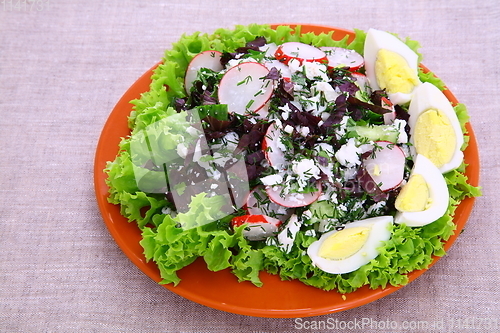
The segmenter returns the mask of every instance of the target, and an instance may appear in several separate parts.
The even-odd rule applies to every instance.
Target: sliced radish
[[[271,60],[264,63],[264,65],[270,70],[274,67],[279,71],[283,79],[287,81],[291,81],[291,78],[292,74],[290,68],[282,62],[281,62],[277,60]]]
[[[298,60],[302,65],[304,61],[309,62],[313,62],[328,63],[327,55],[323,51],[316,47],[306,44],[298,42],[286,42],[279,46],[275,53],[275,58],[283,63],[287,64],[293,59]]]
[[[376,144],[378,146],[374,152],[367,158],[363,162],[365,169],[382,191],[389,191],[399,186],[403,180],[406,159],[403,151],[400,147],[393,143],[388,141],[377,141]]]
[[[265,52],[265,56],[268,58],[274,57],[274,55],[278,47],[279,46],[274,43],[268,43],[258,49],[262,52]]]
[[[359,88],[362,91],[369,94],[370,92],[370,86],[366,75],[358,72],[353,72],[352,75],[354,79],[355,77],[355,83]]]
[[[243,115],[257,111],[265,105],[271,97],[273,90],[273,84],[272,80],[263,78],[270,72],[264,65],[254,62],[246,62],[235,66],[229,69],[222,78],[219,85],[218,96],[220,104],[227,104],[229,112]]]
[[[269,114],[269,108],[271,104],[271,100],[267,100],[269,101],[257,111],[255,117],[258,119],[267,119],[267,118]]]
[[[328,68],[345,67],[349,67],[349,71],[355,71],[361,68],[364,64],[364,58],[360,54],[353,50],[337,47],[320,47],[320,50],[324,52],[328,60]]]
[[[272,216],[282,221],[287,220],[290,216],[292,212],[287,208],[277,204],[269,199],[266,191],[264,186],[260,185],[251,190],[248,196],[245,207],[248,213],[252,215],[261,215]]]
[[[384,97],[382,97],[381,100],[381,106],[386,109],[390,110],[392,112],[386,113],[383,116],[384,120],[384,124],[388,125],[393,123],[396,118],[396,114],[394,104],[388,99]]]
[[[284,155],[285,146],[281,142],[282,135],[283,135],[281,130],[274,121],[268,128],[262,144],[262,148],[264,152],[266,158],[271,166],[278,170],[283,170],[286,164],[285,153]]]
[[[193,82],[196,80],[198,72],[201,68],[207,68],[217,72],[222,70],[224,68],[220,62],[222,54],[221,52],[213,50],[207,50],[209,51],[204,51],[195,56],[190,62],[187,68],[185,77],[184,82],[186,91],[189,95]]]
[[[243,231],[244,237],[252,241],[256,241],[263,240],[268,237],[273,236],[278,232],[278,229],[282,222],[280,220],[264,215],[244,215],[235,217],[231,220],[231,224],[234,228],[245,224],[248,226]]]
[[[315,201],[321,196],[322,192],[321,186],[321,182],[317,181],[317,191],[308,193],[290,193],[283,195],[282,192],[282,185],[267,186],[266,191],[270,199],[274,202],[282,206],[287,207],[300,207],[308,205]]]

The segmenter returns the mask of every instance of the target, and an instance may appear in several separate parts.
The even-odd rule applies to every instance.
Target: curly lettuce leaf
[[[173,218],[169,215],[162,215],[163,221],[156,227],[145,227],[142,231],[142,239],[140,243],[144,250],[144,254],[147,261],[153,260],[159,268],[162,279],[161,284],[172,283],[176,286],[180,281],[177,272],[184,267],[190,264],[199,257],[203,257],[208,269],[212,271],[218,271],[231,268],[240,281],[250,281],[256,285],[262,285],[258,275],[262,268],[261,254],[257,251],[250,248],[247,240],[243,238],[242,233],[244,226],[235,229],[234,233],[229,233],[225,230],[218,230],[217,222],[199,227],[188,229],[181,228],[178,217]],[[233,256],[233,251],[239,250],[239,255]]]

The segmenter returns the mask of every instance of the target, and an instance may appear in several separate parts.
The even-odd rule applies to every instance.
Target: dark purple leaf
[[[246,156],[246,162],[249,164],[257,164],[261,162],[265,157],[263,150],[260,149]]]
[[[340,123],[347,112],[347,108],[346,97],[343,93],[336,98],[335,105],[335,107],[333,111],[327,119],[321,126],[323,129],[323,131],[328,130],[332,125]]]
[[[316,158],[319,164],[323,166],[328,166],[328,162],[329,162],[328,158],[327,158],[323,156],[317,156]]]
[[[252,181],[256,179],[261,176],[262,172],[264,171],[264,167],[260,166],[262,165],[254,164],[248,164],[246,165],[248,180],[251,181]]]
[[[229,128],[232,122],[232,120],[221,120],[217,119],[211,116],[207,116],[202,120],[208,125],[205,129],[205,133],[207,136],[211,136],[211,133],[216,132],[222,132]]]
[[[377,184],[370,175],[364,168],[360,168],[356,176],[358,181],[360,185],[364,190],[364,191],[370,195],[375,202],[381,201],[383,200],[387,200],[388,194],[382,191]]]
[[[176,98],[174,102],[174,106],[175,110],[179,112],[185,110],[186,110],[186,99],[180,98]]]
[[[396,105],[394,106],[396,115],[396,119],[401,119],[406,121],[407,122],[404,129],[409,139],[410,135],[410,127],[408,123],[410,116],[408,112],[400,106],[398,105]]]
[[[202,93],[201,98],[201,104],[204,105],[209,105],[218,104],[218,100],[214,97],[212,96],[212,92],[206,90]]]
[[[254,40],[246,43],[246,47],[251,48],[257,48],[257,49],[267,44],[267,41],[265,37],[261,36],[259,36]]]
[[[263,37],[258,37],[252,41],[247,42],[245,46],[244,47],[240,47],[235,50],[236,53],[240,54],[244,54],[249,53],[249,50],[258,51],[259,51],[260,47],[264,46],[267,42],[265,38]]]
[[[221,65],[225,67],[230,60],[235,59],[238,53],[236,52],[234,53],[224,52],[221,57],[220,60]]]
[[[256,147],[260,141],[261,143],[265,133],[255,130],[253,130],[248,133],[244,134],[241,137],[237,147],[236,151],[240,151],[248,147],[251,149]]]
[[[275,97],[279,99],[280,103],[280,106],[283,106],[287,104],[291,104],[289,102],[294,100],[294,84],[291,82],[286,81],[282,79],[278,82],[277,88],[275,90]]]
[[[391,112],[391,111],[379,105],[376,105],[365,102],[358,99],[352,96],[349,96],[347,100],[350,105],[353,106],[361,107],[372,111],[373,112],[382,115]]]
[[[264,79],[275,80],[279,80],[280,78],[280,74],[277,68],[276,67],[272,67],[269,71],[269,72],[264,78]]]
[[[388,98],[388,96],[385,90],[376,90],[372,92],[370,96],[370,100],[376,105],[382,105],[382,98]]]
[[[349,81],[345,81],[345,82],[339,85],[338,87],[340,91],[345,92],[351,95],[354,95],[359,89],[359,87],[355,84]]]
[[[312,114],[308,112],[303,111],[299,111],[297,112],[292,112],[290,115],[290,119],[297,125],[312,127],[316,128],[318,124],[321,120],[321,118]]]
[[[408,112],[399,105],[395,105],[394,107],[397,119],[401,119],[407,121],[409,120],[410,116]]]

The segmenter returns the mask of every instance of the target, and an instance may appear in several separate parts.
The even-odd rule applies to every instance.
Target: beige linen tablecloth
[[[0,8],[0,332],[118,332],[278,332],[315,331],[314,326],[326,325],[323,331],[410,332],[476,332],[499,331],[487,326],[500,325],[500,214],[498,209],[500,196],[499,143],[500,100],[499,96],[500,10],[496,1],[378,1],[372,0],[328,1],[314,0],[298,2],[284,0],[248,1],[140,1],[136,0],[78,1],[47,0],[19,1],[1,0]],[[98,210],[93,189],[93,162],[97,141],[107,117],[123,93],[143,73],[161,59],[164,51],[184,33],[211,32],[217,28],[251,23],[310,23],[367,30],[371,26],[420,41],[425,64],[444,80],[459,100],[467,105],[480,148],[483,194],[477,201],[466,228],[445,257],[413,283],[386,297],[359,308],[310,318],[286,319],[257,318],[223,312],[189,301],[158,285],[131,263],[111,237]],[[373,322],[362,330],[350,324],[363,319]],[[437,329],[426,328],[417,322],[433,324]],[[414,323],[402,329],[403,322]]]

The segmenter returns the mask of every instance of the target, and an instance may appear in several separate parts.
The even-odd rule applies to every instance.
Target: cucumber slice
[[[356,132],[359,136],[367,139],[371,141],[388,141],[396,143],[398,139],[399,135],[399,130],[397,127],[390,125],[373,125],[371,126],[354,126],[350,128],[350,130]]]

